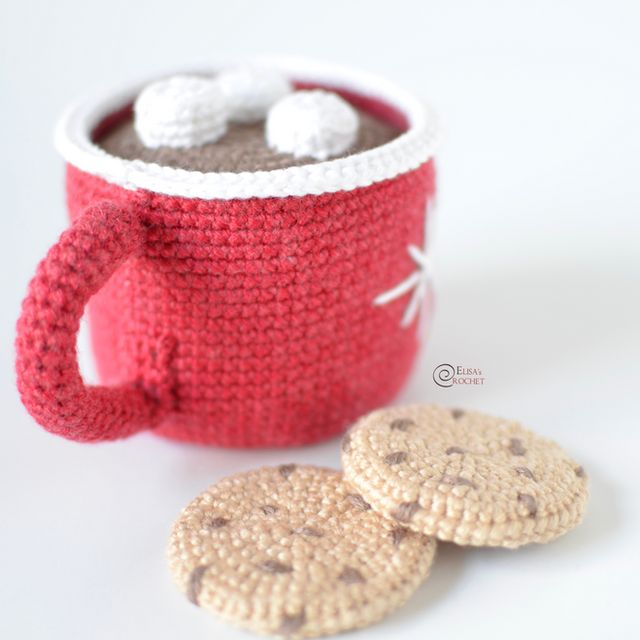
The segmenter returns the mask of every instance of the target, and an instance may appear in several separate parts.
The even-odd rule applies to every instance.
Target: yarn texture
[[[136,100],[134,107],[136,132],[145,146],[152,148],[163,147],[179,148],[196,146],[215,141],[222,137],[226,131],[228,112],[226,100],[218,83],[212,79],[190,76],[174,76],[167,79],[158,81],[144,88]]]
[[[312,157],[296,158],[289,154],[279,153],[269,148],[266,142],[264,122],[249,124],[230,123],[224,136],[215,142],[187,148],[164,147],[153,149],[146,147],[140,142],[129,114],[125,112],[120,119],[102,135],[96,139],[96,144],[112,156],[132,161],[137,160],[158,166],[182,169],[187,171],[204,173],[221,172],[236,174],[284,170],[291,167],[314,163]],[[347,152],[352,155],[372,150],[393,141],[402,134],[401,130],[372,115],[361,109],[358,114],[361,124],[356,142]],[[289,182],[285,178],[284,185]]]
[[[16,341],[18,386],[23,401],[35,419],[51,431],[66,437],[83,441],[103,440],[128,436],[144,427],[153,427],[161,416],[173,403],[167,357],[173,345],[170,335],[155,334],[153,357],[147,361],[147,382],[145,387],[138,380],[109,387],[86,387],[81,379],[76,358],[76,335],[84,308],[88,300],[126,260],[140,251],[144,240],[144,232],[135,215],[127,208],[118,208],[106,202],[88,207],[83,215],[49,252],[30,284],[18,324]]]
[[[266,137],[269,147],[283,153],[289,153],[296,157],[311,157],[321,161],[342,154],[353,146],[357,138],[359,126],[358,114],[346,101],[336,94],[321,90],[295,92],[281,99],[269,110],[266,123]]]
[[[232,200],[239,199],[298,196],[344,191],[372,185],[416,169],[433,158],[441,136],[437,118],[424,102],[382,78],[336,65],[329,65],[308,60],[286,59],[276,66],[295,80],[296,89],[324,89],[336,92],[357,108],[362,109],[405,132],[387,144],[342,158],[279,169],[274,171],[209,172],[189,171],[142,161],[117,158],[101,150],[95,143],[96,134],[109,120],[118,119],[143,88],[139,83],[102,94],[73,105],[65,111],[56,128],[55,143],[59,152],[68,163],[86,172],[128,189],[143,189],[162,194],[192,198]]]
[[[29,290],[18,329],[18,381],[24,404],[44,427],[72,439],[91,440],[121,437],[141,428],[154,427],[156,433],[181,440],[240,447],[301,445],[333,436],[364,413],[391,400],[409,374],[419,343],[415,325],[400,327],[408,295],[381,307],[372,304],[376,295],[391,288],[415,269],[406,246],[422,243],[425,207],[435,188],[432,162],[396,178],[352,191],[291,198],[216,200],[186,199],[119,187],[69,166],[67,177],[68,204],[74,224],[43,262]],[[101,382],[118,390],[84,388],[75,363],[75,336],[82,310],[89,297],[90,330]],[[108,402],[113,395],[123,400],[111,408]],[[91,204],[110,201],[117,209]]]
[[[24,405],[45,428],[71,439],[90,441],[119,438],[149,427],[160,436],[205,444],[240,447],[295,446],[330,438],[363,414],[392,400],[410,373],[420,341],[416,321],[402,323],[414,294],[408,289],[398,296],[398,286],[417,270],[409,248],[424,246],[425,212],[436,191],[432,154],[437,129],[420,102],[393,85],[359,72],[290,61],[283,65],[297,88],[335,90],[351,104],[403,131],[389,143],[338,159],[267,171],[205,173],[114,157],[94,143],[102,130],[128,113],[139,87],[72,107],[58,126],[57,146],[67,160],[67,202],[72,224],[39,266],[24,303],[16,340],[18,385]],[[85,386],[77,369],[75,342],[80,318],[86,306],[101,387]],[[379,295],[393,291],[381,305]]]
[[[474,412],[429,405],[413,405],[376,411],[358,421],[342,440],[342,459],[346,480],[379,513],[413,530],[462,545],[517,547],[531,542],[546,543],[569,531],[581,521],[587,498],[586,473],[555,442],[538,436],[515,422]]]
[[[428,575],[436,548],[435,540],[412,532],[378,515],[342,482],[342,474],[333,470],[289,464],[273,468],[264,468],[226,478],[208,489],[183,510],[173,528],[169,545],[169,565],[178,587],[192,603],[210,611],[230,622],[254,631],[295,638],[314,637],[366,626],[380,619],[404,603]]]

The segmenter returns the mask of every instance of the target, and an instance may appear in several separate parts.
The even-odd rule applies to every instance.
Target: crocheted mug
[[[178,440],[237,447],[299,445],[334,436],[360,415],[391,400],[408,375],[418,347],[416,312],[428,286],[424,252],[426,213],[435,191],[432,155],[437,132],[432,117],[421,101],[386,81],[367,74],[306,61],[290,60],[276,62],[298,87],[327,87],[362,109],[402,129],[403,133],[389,143],[348,157],[277,170],[236,173],[200,173],[113,157],[94,143],[100,132],[128,115],[139,85],[77,104],[68,110],[57,128],[57,146],[67,163],[67,200],[72,223],[38,267],[23,305],[16,340],[18,385],[25,407],[46,429],[77,441],[95,441],[124,437],[144,429]],[[76,359],[76,334],[86,305],[101,386],[84,385]]]

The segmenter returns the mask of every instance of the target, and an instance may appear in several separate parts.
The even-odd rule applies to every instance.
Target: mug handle
[[[154,427],[171,407],[171,391],[159,385],[152,394],[134,382],[113,387],[85,385],[80,374],[76,352],[76,338],[84,308],[89,300],[124,262],[143,247],[145,235],[143,226],[132,211],[107,202],[100,202],[86,208],[48,253],[39,265],[29,287],[17,325],[16,352],[17,385],[23,402],[30,414],[46,429],[70,439],[87,442],[122,438],[148,427]],[[160,344],[160,350],[167,360],[171,344]],[[168,362],[157,363],[168,367]]]

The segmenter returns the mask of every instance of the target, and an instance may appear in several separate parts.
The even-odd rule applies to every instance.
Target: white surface
[[[77,1],[14,3],[2,8],[0,51],[3,112],[0,161],[3,201],[0,241],[2,292],[2,337],[0,461],[0,638],[167,639],[250,638],[189,605],[172,587],[162,556],[170,523],[181,507],[212,480],[234,471],[287,460],[338,465],[338,442],[293,451],[226,451],[173,444],[145,435],[112,445],[79,445],[53,437],[34,425],[19,404],[14,388],[11,346],[19,302],[36,263],[65,226],[61,163],[50,143],[52,126],[62,107],[77,92],[202,61],[211,56],[278,49],[363,66],[424,93],[443,115],[448,133],[440,157],[440,198],[433,247],[438,306],[427,349],[402,400],[434,400],[516,417],[561,442],[589,471],[592,495],[584,525],[554,544],[511,552],[461,549],[443,545],[432,575],[407,606],[382,623],[349,638],[509,639],[635,637],[640,632],[636,601],[640,583],[638,466],[640,439],[638,426],[640,167],[638,3],[544,0],[534,3],[495,2],[291,3],[189,3],[115,2],[103,6]],[[482,368],[487,380],[483,387],[440,389],[431,380],[432,369],[442,361]],[[80,343],[84,362],[88,362],[85,338]]]

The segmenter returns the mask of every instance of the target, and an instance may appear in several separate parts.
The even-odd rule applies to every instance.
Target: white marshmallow
[[[323,90],[295,91],[278,101],[269,111],[266,124],[266,140],[269,147],[281,153],[289,153],[297,157],[309,156],[320,161],[344,153],[355,143],[359,128],[359,116],[352,106],[336,94]]]
[[[272,68],[253,65],[245,65],[221,72],[217,77],[229,107],[229,119],[234,122],[247,123],[256,122],[264,119],[270,107],[278,100],[292,91],[292,87],[289,81],[278,71]]]
[[[225,134],[227,126],[228,111],[225,98],[218,83],[214,79],[194,76],[174,76],[148,85],[139,95],[134,104],[134,127],[143,144],[150,148],[165,146],[177,148],[193,147],[216,141]]]

